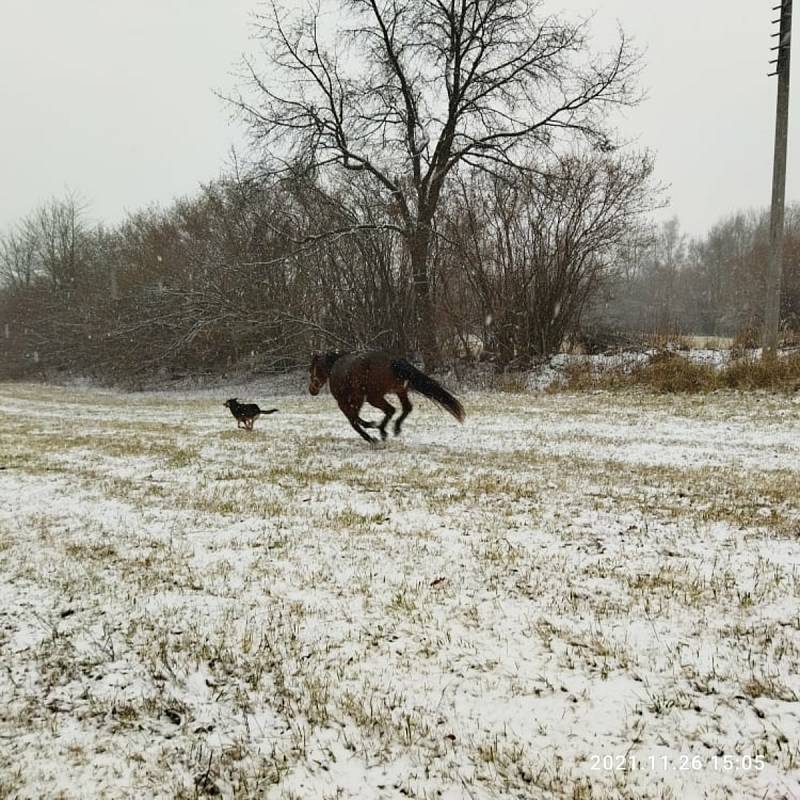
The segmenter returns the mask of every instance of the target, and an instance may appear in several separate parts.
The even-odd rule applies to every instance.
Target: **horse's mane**
[[[347,352],[335,351],[331,351],[320,355],[326,370],[330,370],[335,362],[341,357],[350,354]]]

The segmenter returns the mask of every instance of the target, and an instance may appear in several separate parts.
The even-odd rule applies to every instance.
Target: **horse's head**
[[[311,360],[310,371],[309,391],[311,395],[316,396],[327,381],[330,369],[327,361],[324,355],[319,353],[314,353]]]

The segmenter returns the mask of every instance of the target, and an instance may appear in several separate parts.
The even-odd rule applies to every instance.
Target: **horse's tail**
[[[461,403],[434,379],[428,376],[404,359],[396,359],[390,363],[396,376],[408,382],[409,387],[428,398],[443,408],[456,418],[459,422],[463,422],[465,418],[465,412]]]

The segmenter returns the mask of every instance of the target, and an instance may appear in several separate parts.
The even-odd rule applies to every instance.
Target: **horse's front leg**
[[[374,443],[377,441],[366,432],[359,416],[360,403],[354,403],[349,397],[347,400],[341,401],[337,400],[340,409],[348,419],[353,429],[363,438],[370,443]]]
[[[376,439],[368,434],[363,428],[360,423],[361,422],[358,416],[349,419],[351,425],[359,434],[361,436],[367,441],[372,444],[376,443]]]

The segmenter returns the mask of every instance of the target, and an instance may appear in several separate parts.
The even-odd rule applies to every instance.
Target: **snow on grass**
[[[491,798],[520,797],[587,798],[800,797],[800,404],[798,397],[722,394],[688,398],[595,393],[576,396],[487,393],[466,394],[464,427],[420,399],[400,438],[371,449],[352,432],[330,397],[283,396],[280,414],[258,420],[253,434],[238,430],[222,404],[226,391],[136,394],[6,384],[0,392],[0,796],[39,797]]]

